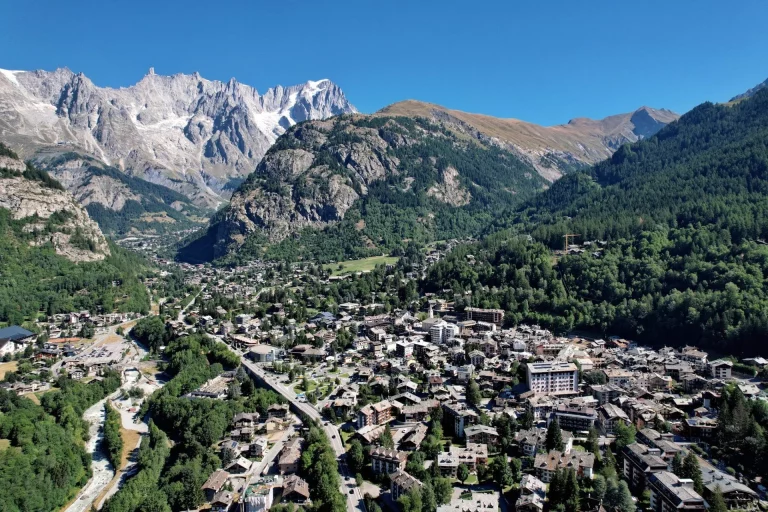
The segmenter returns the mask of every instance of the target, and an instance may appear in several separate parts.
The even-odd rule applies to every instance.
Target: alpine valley
[[[0,71],[0,138],[23,158],[46,170],[75,196],[106,233],[114,236],[179,232],[203,227],[215,210],[231,198],[233,202],[212,219],[204,237],[183,254],[196,262],[224,256],[243,246],[260,248],[251,257],[282,241],[282,247],[271,253],[299,249],[301,255],[328,258],[388,251],[403,241],[479,234],[492,217],[490,208],[514,205],[566,173],[609,157],[621,145],[648,137],[679,116],[669,111],[645,107],[601,120],[575,119],[562,126],[544,127],[522,121],[465,113],[414,100],[396,103],[371,116],[358,115],[340,88],[327,79],[285,88],[279,85],[262,93],[233,79],[226,83],[204,79],[199,74],[163,76],[151,71],[135,85],[118,89],[95,86],[85,75],[64,68],[53,71]],[[338,230],[333,248],[314,235],[327,228]],[[305,254],[306,247],[325,246]],[[328,179],[321,188],[311,186]]]

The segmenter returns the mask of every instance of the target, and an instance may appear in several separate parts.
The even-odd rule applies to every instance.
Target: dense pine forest
[[[111,255],[102,261],[81,263],[75,263],[56,253],[51,245],[29,246],[29,233],[24,232],[25,220],[13,220],[8,210],[0,209],[0,322],[18,324],[34,319],[40,314],[50,315],[81,310],[112,312],[117,311],[146,313],[149,309],[149,297],[140,277],[147,267],[142,258],[110,244]],[[56,224],[55,215],[48,222]]]
[[[768,91],[731,106],[703,104],[647,140],[623,147],[610,159],[589,169],[567,175],[520,210],[506,217],[500,224],[507,227],[478,244],[463,247],[432,268],[423,286],[428,292],[448,289],[459,297],[459,306],[503,307],[511,324],[523,321],[539,322],[563,333],[575,328],[622,335],[650,343],[679,345],[692,342],[737,353],[755,353],[768,333],[768,248],[763,241],[768,231]],[[578,233],[580,241],[606,241],[584,247],[584,252],[556,258],[551,249],[562,249],[564,233]]]
[[[611,158],[584,171],[572,173],[555,182],[547,192],[536,197],[521,214],[506,217],[507,224],[525,222],[533,236],[553,248],[561,248],[565,232],[579,234],[581,240],[616,239],[659,227],[707,226],[727,231],[733,242],[761,239],[768,234],[768,114],[768,92],[763,90],[751,98],[731,106],[706,103],[697,107],[647,140],[621,147]]]
[[[117,389],[120,383],[120,374],[110,372],[101,380],[84,383],[62,377],[55,383],[59,389],[45,394],[38,405],[28,398],[18,396],[12,391],[0,389],[0,438],[8,440],[10,446],[0,451],[0,502],[3,510],[44,511],[57,510],[74,497],[79,489],[86,484],[91,475],[91,456],[86,452],[84,443],[88,435],[88,423],[81,418],[85,410]]]

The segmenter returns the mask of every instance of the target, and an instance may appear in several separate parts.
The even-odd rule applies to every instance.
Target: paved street
[[[280,440],[275,443],[271,449],[269,449],[260,462],[253,466],[250,472],[250,476],[257,478],[261,475],[265,468],[267,468],[277,456],[283,448],[287,440],[294,434],[295,430],[293,426],[292,426],[285,430]]]
[[[307,403],[298,402],[294,391],[281,384],[276,378],[268,374],[257,365],[250,361],[240,352],[230,348],[241,356],[242,364],[251,372],[263,380],[270,388],[279,393],[289,402],[295,410],[299,410],[308,417],[321,423],[325,432],[329,439],[332,447],[336,453],[339,465],[339,471],[342,481],[340,489],[347,499],[347,507],[350,512],[355,511],[366,512],[362,494],[356,485],[354,477],[346,466],[346,455],[340,432],[336,426],[328,422],[324,422],[320,414],[315,407]]]

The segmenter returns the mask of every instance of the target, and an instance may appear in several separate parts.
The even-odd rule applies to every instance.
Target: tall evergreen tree
[[[694,488],[698,494],[703,494],[704,489],[703,484],[703,480],[700,467],[697,456],[691,451],[689,451],[684,460],[682,470],[683,474],[683,478],[687,478],[693,480]]]
[[[563,502],[565,483],[563,480],[564,475],[560,469],[558,469],[553,474],[550,480],[547,496],[551,508],[555,507]]]
[[[564,492],[563,494],[565,507],[567,512],[578,512],[580,509],[579,486],[576,471],[573,469],[568,469],[566,472]]]
[[[512,472],[509,466],[506,455],[500,455],[495,458],[492,465],[493,471],[494,481],[503,489],[512,485],[513,481],[512,476]]]
[[[512,458],[510,467],[512,472],[512,478],[514,483],[520,482],[522,475],[522,461],[518,458]]]
[[[589,451],[595,455],[596,461],[600,461],[601,457],[599,446],[599,435],[597,429],[593,426],[591,426],[588,433],[587,442],[587,447]]]
[[[422,508],[422,512],[435,512],[437,506],[437,502],[431,481],[429,482],[425,482],[421,490]]]
[[[602,466],[601,471],[606,480],[615,480],[617,477],[617,463],[610,446],[606,448],[605,455]]]
[[[607,490],[607,486],[606,479],[600,474],[595,474],[592,480],[592,489],[593,489],[591,497],[596,500],[601,501],[604,499]]]
[[[350,470],[354,473],[361,472],[365,464],[365,457],[363,451],[362,445],[359,440],[353,439],[350,444],[350,447],[347,454],[347,459]]]
[[[479,406],[481,399],[480,388],[474,378],[470,378],[466,388],[466,398],[468,403],[474,406]]]
[[[721,488],[718,486],[716,486],[714,491],[710,497],[708,501],[710,506],[709,508],[709,512],[729,512],[723,496]]]
[[[526,409],[521,417],[520,421],[520,425],[522,429],[527,430],[532,428],[534,421],[534,417],[530,410]]]
[[[672,462],[672,472],[680,478],[682,478],[684,474],[683,465],[683,459],[682,455],[679,450],[675,455]]]
[[[420,489],[418,487],[414,487],[407,493],[403,495],[398,499],[398,503],[401,505],[403,512],[423,512],[423,503]]]
[[[555,419],[549,424],[546,436],[546,441],[545,446],[548,451],[555,450],[562,451],[564,448],[564,444],[561,430],[559,424]]]
[[[394,442],[392,432],[389,424],[386,424],[384,432],[380,435],[379,441],[380,445],[386,448],[390,449],[394,449]]]
[[[633,498],[628,486],[627,482],[622,480],[618,484],[618,500],[615,507],[616,512],[634,512],[636,508]]]

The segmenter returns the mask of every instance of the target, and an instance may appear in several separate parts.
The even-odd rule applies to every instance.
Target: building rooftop
[[[670,499],[678,508],[684,503],[697,502],[705,503],[703,498],[693,489],[693,481],[686,479],[680,479],[673,473],[665,471],[651,474],[648,478],[649,483],[653,486],[664,489],[666,498]]]
[[[551,361],[553,362],[545,362],[527,363],[528,370],[532,373],[546,373],[558,371],[577,371],[578,369],[574,363]]]
[[[15,325],[0,329],[0,341],[5,341],[7,340],[14,341],[26,338],[35,335],[32,332],[19,326]]]

